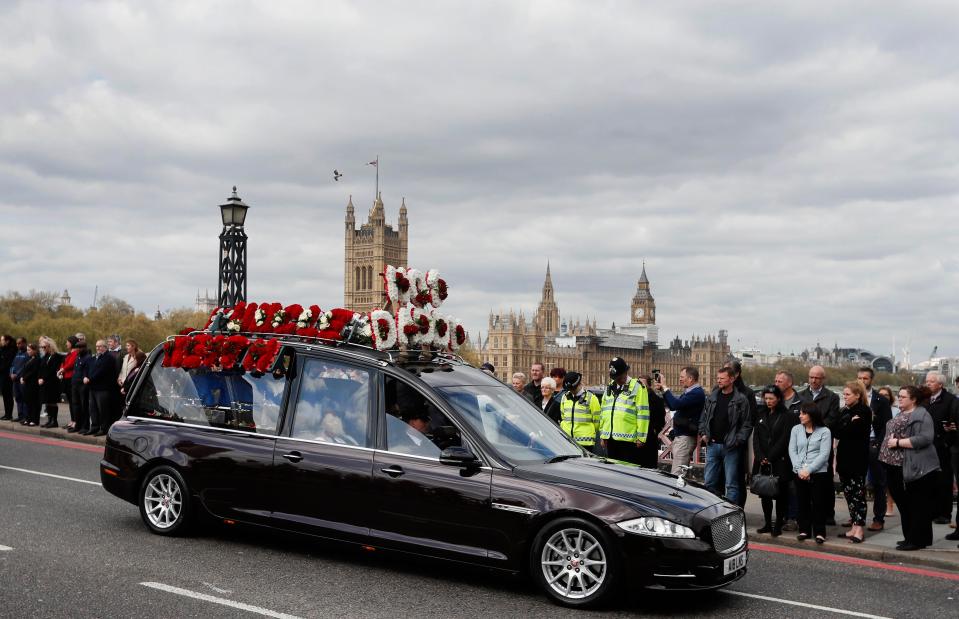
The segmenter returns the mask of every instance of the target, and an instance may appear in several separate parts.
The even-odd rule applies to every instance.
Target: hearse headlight
[[[620,528],[628,532],[641,535],[654,537],[694,539],[696,537],[693,531],[689,528],[671,521],[656,517],[642,517],[617,523]]]

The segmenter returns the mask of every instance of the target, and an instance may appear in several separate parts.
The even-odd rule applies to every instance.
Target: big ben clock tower
[[[645,264],[643,264],[642,272],[638,283],[636,292],[632,300],[631,304],[630,325],[651,325],[655,324],[655,302],[650,292],[650,287],[645,268]]]

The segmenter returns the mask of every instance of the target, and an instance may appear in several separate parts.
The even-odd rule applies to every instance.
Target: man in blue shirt
[[[698,428],[706,397],[704,390],[699,383],[699,372],[697,368],[690,366],[681,369],[679,381],[685,391],[677,398],[664,383],[660,374],[656,386],[663,391],[663,396],[667,406],[673,411],[672,422],[672,463],[671,472],[676,475],[682,466],[688,465],[697,446]]]

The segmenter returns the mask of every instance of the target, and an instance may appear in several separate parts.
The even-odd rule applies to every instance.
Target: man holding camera
[[[668,407],[673,411],[671,436],[672,442],[672,474],[678,474],[682,467],[688,465],[697,446],[699,422],[707,396],[699,382],[699,371],[696,367],[688,366],[681,370],[679,381],[684,390],[678,398],[664,383],[661,374],[656,376],[657,388],[663,392],[663,397]]]

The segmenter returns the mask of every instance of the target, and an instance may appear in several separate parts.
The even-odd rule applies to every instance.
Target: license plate
[[[727,575],[737,571],[745,567],[747,562],[747,551],[724,560],[724,575]]]

